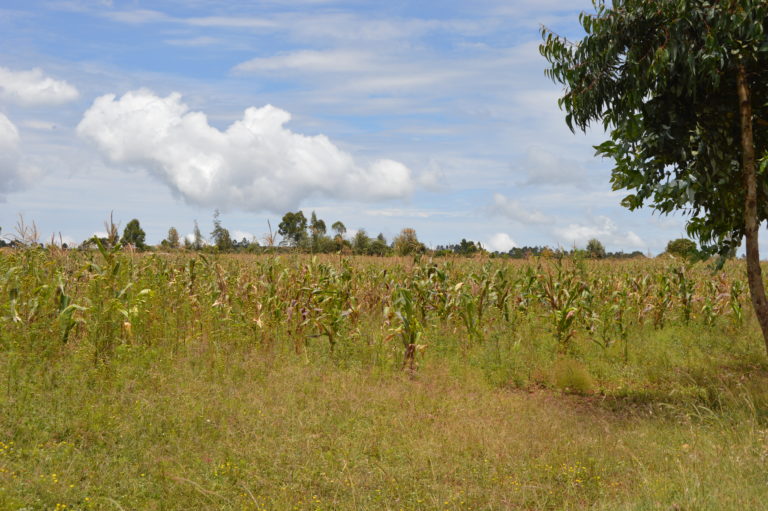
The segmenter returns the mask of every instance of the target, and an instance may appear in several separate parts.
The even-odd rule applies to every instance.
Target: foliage
[[[290,246],[297,247],[306,237],[307,221],[302,211],[296,212],[288,212],[283,216],[282,220],[278,226],[278,232]]]
[[[332,224],[332,228],[338,237],[343,237],[347,230],[344,224],[340,221],[337,221]]]
[[[180,246],[180,237],[178,232],[175,227],[170,227],[167,236],[166,240],[167,242],[168,248],[173,249],[178,249]]]
[[[191,243],[191,248],[195,250],[201,250],[206,244],[199,227],[196,219],[194,222],[193,236],[193,240]]]
[[[403,228],[400,233],[393,241],[393,247],[395,252],[400,256],[420,253],[425,251],[425,248],[423,244],[419,242],[415,230],[411,228]]]
[[[389,254],[390,250],[386,239],[383,234],[384,233],[379,233],[376,238],[372,239],[368,248],[368,253],[371,255],[380,256],[384,256]]]
[[[329,246],[325,238],[326,230],[326,224],[322,219],[318,219],[315,212],[313,210],[309,226],[311,235],[312,251],[315,252],[324,252],[324,249]]]
[[[214,211],[213,220],[214,228],[211,234],[211,239],[218,250],[223,251],[233,250],[234,246],[229,230],[223,227],[221,223],[219,210],[218,209]]]
[[[367,254],[371,243],[371,239],[368,236],[364,229],[359,229],[355,234],[352,239],[352,246],[354,254]]]
[[[463,238],[460,243],[454,245],[438,246],[435,250],[443,255],[453,253],[469,257],[481,252],[483,250],[482,246],[479,242],[469,241]]]
[[[600,259],[605,257],[606,253],[604,245],[597,239],[593,238],[588,241],[586,248],[587,252],[590,258]]]
[[[695,257],[698,255],[698,250],[695,242],[686,238],[678,238],[667,243],[666,252],[673,255],[687,259]]]
[[[121,245],[131,245],[139,250],[143,250],[147,248],[145,241],[146,234],[141,227],[138,219],[132,219],[125,227],[121,240]]]
[[[751,0],[731,0],[719,2],[666,0],[651,2],[623,0],[613,2],[613,8],[597,1],[595,14],[582,14],[579,19],[587,35],[576,45],[543,28],[545,42],[540,49],[551,65],[546,74],[567,88],[559,103],[566,110],[568,126],[585,130],[592,122],[601,121],[610,131],[610,139],[597,147],[598,154],[613,160],[612,187],[633,191],[621,203],[634,210],[646,204],[665,214],[679,209],[689,214],[688,232],[712,250],[725,254],[740,244],[745,231],[744,217],[745,189],[741,165],[739,99],[737,92],[738,69],[745,66],[752,94],[755,119],[768,118],[768,45],[765,34],[768,23],[768,3]],[[762,156],[768,149],[768,123],[756,122],[754,139],[756,152]],[[758,220],[768,219],[765,188],[758,187]]]

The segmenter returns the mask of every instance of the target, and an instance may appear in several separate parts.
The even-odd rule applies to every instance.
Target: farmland
[[[768,362],[749,300],[744,262],[731,260],[721,269],[674,259],[599,261],[567,257],[520,260],[343,257],[336,255],[244,255],[134,254],[103,248],[99,251],[15,250],[0,254],[0,509],[756,509],[768,500]]]

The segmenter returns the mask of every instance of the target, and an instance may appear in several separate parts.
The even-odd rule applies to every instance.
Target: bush
[[[593,378],[584,366],[578,361],[571,359],[561,359],[554,363],[551,369],[551,382],[554,387],[565,392],[583,395],[595,393],[596,385]]]

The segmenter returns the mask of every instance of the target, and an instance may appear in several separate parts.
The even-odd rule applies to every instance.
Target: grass
[[[421,340],[428,348],[417,356],[418,368],[402,370],[402,341],[380,312],[361,312],[354,328],[340,329],[333,351],[325,338],[286,319],[269,324],[269,334],[226,318],[238,313],[234,298],[227,312],[215,305],[225,284],[232,289],[260,276],[247,258],[220,263],[238,275],[199,272],[192,301],[182,272],[150,273],[162,263],[123,259],[119,275],[135,283],[136,294],[121,299],[138,310],[110,310],[107,284],[120,293],[126,282],[111,282],[75,259],[54,260],[42,256],[21,270],[16,259],[0,260],[6,276],[5,287],[17,286],[16,310],[20,321],[4,320],[0,356],[0,510],[174,510],[203,509],[242,510],[494,510],[498,509],[693,510],[761,509],[768,498],[768,367],[752,316],[740,324],[725,320],[713,326],[701,322],[695,308],[691,323],[670,319],[663,328],[633,324],[625,345],[598,346],[584,332],[577,332],[567,353],[560,352],[545,310],[533,309],[507,322],[489,313],[478,340],[469,344],[461,321],[424,321]],[[46,314],[46,289],[34,291],[33,278],[45,283],[55,273],[67,275],[65,289],[75,303],[90,303],[67,343],[61,343],[60,316]],[[377,287],[369,284],[381,262],[356,262],[365,277],[352,281],[361,305]],[[272,296],[265,291],[251,299],[267,304]],[[298,344],[293,336],[299,331],[308,337]],[[130,316],[132,330],[119,326]],[[33,316],[27,304],[39,300]],[[7,319],[9,308],[0,304],[0,311]],[[610,265],[594,272],[618,271]],[[300,279],[285,278],[287,287]],[[188,258],[175,268],[188,268]]]

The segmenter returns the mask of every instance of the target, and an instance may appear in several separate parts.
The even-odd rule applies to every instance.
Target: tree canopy
[[[220,218],[220,211],[216,209],[213,216],[214,229],[211,233],[211,238],[217,248],[222,251],[227,251],[233,249],[233,242],[229,230],[223,227]]]
[[[559,104],[565,109],[568,126],[584,130],[598,120],[610,131],[610,139],[597,147],[598,154],[613,159],[612,187],[632,191],[621,203],[633,210],[646,204],[665,214],[679,209],[689,215],[688,231],[710,248],[725,253],[741,242],[745,229],[743,214],[745,190],[741,169],[740,124],[737,85],[738,69],[744,66],[752,93],[755,120],[755,150],[762,155],[768,150],[768,41],[766,37],[768,2],[752,0],[657,0],[615,0],[611,9],[599,0],[594,14],[583,14],[579,17],[587,36],[575,44],[544,29],[545,42],[540,49],[551,65],[547,76],[567,86]],[[768,218],[764,185],[758,188],[760,220]]]
[[[677,239],[669,241],[666,247],[666,253],[685,258],[690,258],[696,256],[698,252],[697,246],[695,242],[686,238],[677,238]]]
[[[594,238],[588,241],[586,248],[586,250],[590,257],[595,258],[604,258],[606,255],[606,251],[604,246],[598,239]]]
[[[559,102],[570,128],[584,130],[597,121],[609,132],[610,139],[597,146],[597,154],[613,160],[612,188],[630,192],[621,203],[632,210],[647,205],[664,214],[682,210],[688,217],[687,230],[710,253],[730,254],[746,236],[748,276],[753,303],[768,347],[768,307],[759,264],[758,227],[768,216],[768,182],[764,173],[768,158],[768,3],[763,0],[613,0],[611,8],[602,0],[595,0],[595,14],[581,14],[579,20],[586,34],[580,42],[569,41],[544,28],[541,54],[551,63],[546,75],[566,88]],[[761,158],[758,171],[756,159]]]
[[[121,241],[125,245],[132,245],[138,249],[143,251],[146,247],[145,240],[145,232],[141,227],[138,219],[132,219],[125,227]]]
[[[298,246],[302,240],[306,237],[307,220],[302,211],[296,212],[288,212],[283,216],[282,220],[278,226],[278,232],[291,246]]]

